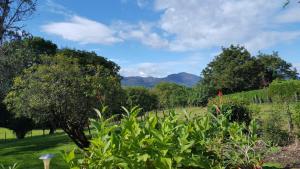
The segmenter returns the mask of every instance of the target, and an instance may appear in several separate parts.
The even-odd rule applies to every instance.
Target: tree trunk
[[[55,123],[51,120],[50,121],[50,128],[49,135],[53,135],[55,133],[56,127]]]
[[[49,135],[53,135],[55,132],[55,128],[54,127],[50,127]]]
[[[74,142],[79,148],[84,149],[89,147],[90,146],[90,142],[89,141],[85,135],[84,130],[84,128],[80,126],[74,126],[70,127],[64,127],[62,128]]]

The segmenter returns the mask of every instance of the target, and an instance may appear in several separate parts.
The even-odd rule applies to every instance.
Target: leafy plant
[[[268,116],[264,122],[262,126],[262,136],[265,141],[268,142],[273,145],[285,146],[289,144],[291,141],[291,137],[289,133],[285,130],[283,128],[282,122],[283,120],[279,112],[277,111],[272,111]]]
[[[78,160],[73,151],[66,155],[65,158],[71,168],[87,168],[91,169],[102,168],[106,169],[119,168],[136,168],[143,169],[159,168],[163,169],[180,168],[184,169],[191,168],[207,169],[212,168],[220,169],[223,168],[254,168],[261,165],[261,158],[263,154],[261,150],[256,148],[259,142],[258,138],[256,134],[257,126],[255,121],[250,122],[248,127],[243,124],[235,122],[230,122],[226,116],[222,114],[218,116],[208,113],[203,117],[191,118],[189,114],[185,113],[186,120],[182,120],[176,112],[170,112],[168,117],[160,118],[151,113],[144,121],[138,120],[137,116],[141,108],[135,107],[130,110],[124,109],[126,113],[123,118],[119,123],[113,123],[114,117],[107,119],[97,110],[98,120],[90,120],[96,131],[91,141],[91,146],[84,151],[82,151],[83,157]]]
[[[16,163],[15,163],[11,166],[9,166],[5,167],[4,165],[0,164],[1,169],[18,169],[19,167],[20,166]]]
[[[221,96],[214,99],[210,100],[208,107],[209,112],[217,116],[221,114],[226,116],[230,122],[235,122],[244,123],[248,125],[251,121],[251,114],[252,114],[251,110],[247,107],[248,103],[243,100],[237,99],[233,99],[223,98],[223,96]]]

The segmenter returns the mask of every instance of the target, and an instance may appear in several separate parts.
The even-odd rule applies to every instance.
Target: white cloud
[[[114,29],[119,31],[118,36],[119,34],[120,38],[128,40],[135,40],[139,41],[143,44],[149,46],[153,48],[167,48],[168,46],[168,41],[167,39],[163,39],[160,35],[152,30],[153,26],[153,24],[149,23],[140,23],[135,25],[131,25],[123,22],[119,22],[114,25]]]
[[[203,57],[199,54],[197,53],[192,55],[191,56],[176,60],[163,62],[146,62],[130,65],[126,64],[128,65],[126,67],[122,67],[120,72],[122,76],[132,76],[153,77],[164,77],[170,74],[174,73],[178,73],[180,67],[180,72],[185,71],[183,72],[188,72],[192,73],[196,70],[200,71],[195,74],[200,74],[200,72],[202,68],[200,63],[203,62]]]
[[[155,3],[156,10],[163,11],[163,13],[159,22],[159,27],[163,30],[175,36],[175,38],[169,42],[171,50],[189,50],[221,46],[226,46],[233,43],[246,44],[254,38],[254,39],[262,34],[268,34],[268,31],[274,26],[273,19],[281,8],[283,3],[279,1],[267,0],[225,0],[227,1],[221,0],[179,0],[175,1],[163,0],[156,0],[156,5]],[[267,43],[269,39],[265,42]]]
[[[256,36],[248,41],[245,45],[249,51],[255,52],[261,49],[264,49],[272,46],[279,42],[288,42],[296,39],[300,37],[300,31],[286,32],[275,32],[269,31],[271,32],[264,32],[260,33]]]
[[[120,42],[123,40],[116,36],[116,32],[113,30],[108,26],[104,24],[78,16],[75,15],[70,18],[70,20],[63,22],[58,22],[52,23],[42,26],[43,31],[47,32],[48,33],[60,36],[65,39],[68,40],[79,42],[83,44],[91,43],[100,44],[111,44],[115,43]]]
[[[111,44],[123,41],[137,41],[147,46],[154,48],[160,48],[172,51],[194,51],[223,46],[228,46],[231,44],[239,44],[244,45],[251,50],[259,50],[267,48],[277,44],[298,39],[300,30],[294,29],[292,32],[285,28],[290,24],[300,22],[300,6],[295,4],[291,5],[283,9],[284,0],[213,0],[154,0],[154,12],[160,12],[160,19],[150,22],[145,20],[137,23],[129,24],[124,21],[120,21],[116,24],[106,25],[100,22],[87,19],[73,14],[68,21],[53,23],[43,26],[43,31],[60,36],[65,39],[85,43]],[[142,8],[150,4],[149,0],[136,0],[137,4]],[[62,6],[51,4],[60,11],[67,11]],[[122,3],[127,2],[127,0],[121,0]]]

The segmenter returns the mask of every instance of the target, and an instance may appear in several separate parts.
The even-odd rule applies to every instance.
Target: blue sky
[[[300,71],[300,5],[293,1],[287,8],[283,8],[284,0],[165,0],[90,0],[86,1],[80,0],[40,0],[38,6],[37,11],[31,19],[26,22],[26,29],[34,35],[43,37],[52,41],[60,47],[66,47],[94,51],[100,55],[116,62],[121,66],[121,74],[125,76],[150,76],[161,77],[172,73],[187,72],[200,75],[201,71],[220,51],[222,46],[226,47],[232,44],[242,44],[255,56],[259,50],[266,53],[278,51],[281,57],[290,62]]]

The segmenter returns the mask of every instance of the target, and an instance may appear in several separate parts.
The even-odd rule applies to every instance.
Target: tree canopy
[[[261,66],[258,66],[259,64],[254,57],[252,57],[248,50],[243,47],[231,45],[229,48],[223,48],[221,54],[215,57],[215,59],[207,65],[207,67],[202,71],[203,79],[204,84],[211,86],[216,86],[214,87],[221,90],[225,93],[229,93],[241,91],[254,89],[259,87],[259,78],[261,70]]]
[[[59,54],[53,57],[47,56],[43,56],[41,60],[41,64],[35,65],[27,69],[25,69],[23,74],[15,78],[13,87],[12,88],[6,97],[5,102],[11,111],[20,116],[25,116],[39,120],[42,119],[51,119],[68,134],[80,148],[88,147],[89,143],[84,134],[84,128],[87,126],[88,118],[94,116],[93,108],[99,107],[101,104],[108,105],[112,110],[120,107],[120,102],[118,99],[122,89],[121,88],[119,77],[115,76],[109,75],[110,70],[101,65],[93,65],[89,64],[85,65],[80,64],[79,59],[68,57],[61,54]]]
[[[153,94],[155,93],[146,88],[142,87],[127,87],[125,89],[127,97],[126,104],[129,107],[139,106],[142,110],[144,112],[150,111],[158,108],[158,105],[159,103],[157,95]]]
[[[272,54],[265,54],[261,53],[256,57],[251,55],[249,51],[245,48],[241,46],[236,46],[232,45],[227,48],[222,48],[222,52],[217,56],[207,66],[202,72],[203,79],[202,82],[205,85],[209,86],[215,90],[222,90],[225,94],[256,89],[268,86],[273,80],[278,79],[295,79],[297,76],[297,71],[292,68],[292,64],[288,63],[279,57],[277,51]]]

